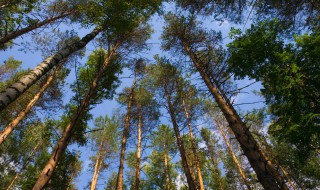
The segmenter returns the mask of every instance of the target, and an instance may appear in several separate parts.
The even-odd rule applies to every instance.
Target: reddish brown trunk
[[[141,156],[141,152],[142,134],[142,128],[143,124],[142,120],[141,105],[138,105],[138,134],[137,151],[136,158],[137,164],[136,162],[135,177],[135,189],[138,190],[139,190],[140,182],[140,170]]]
[[[68,16],[76,12],[77,11],[70,11],[66,12],[61,14],[61,15],[53,17],[51,17],[43,21],[36,24],[32,25],[29,26],[13,32],[7,35],[0,39],[0,46],[10,41],[11,40],[16,38],[33,30],[43,26],[47,24],[51,23],[57,20]]]
[[[131,89],[130,95],[128,103],[127,110],[123,132],[121,146],[120,161],[117,179],[116,188],[118,190],[122,190],[123,188],[123,175],[125,156],[126,146],[129,130],[130,122],[131,108],[133,99],[134,91],[136,83],[136,78],[134,77],[133,83]]]
[[[164,82],[165,97],[166,96],[169,112],[171,118],[175,133],[178,147],[180,154],[182,162],[183,169],[186,176],[189,189],[190,190],[196,190],[196,184],[192,177],[191,171],[187,161],[185,150],[182,138],[181,139],[179,128],[175,117],[174,110],[173,106],[171,102],[171,98],[168,91],[166,83]]]
[[[87,110],[91,98],[95,92],[98,86],[100,78],[101,78],[105,71],[108,65],[111,58],[115,52],[115,49],[112,49],[109,53],[109,54],[102,66],[99,72],[93,81],[89,90],[81,104],[78,108],[76,112],[73,116],[70,123],[67,125],[52,154],[49,160],[42,171],[36,183],[33,188],[33,190],[38,190],[43,189],[43,187],[47,184],[53,173],[58,163],[59,159],[65,151],[68,145],[70,139],[75,129],[77,123],[80,118],[80,116]]]
[[[195,145],[193,133],[193,130],[191,124],[191,118],[190,118],[188,110],[184,100],[182,100],[183,108],[184,106],[185,115],[187,120],[187,124],[189,129],[190,141],[191,141],[192,151],[194,155],[195,159],[195,163],[196,167],[198,180],[199,182],[199,186],[200,190],[204,190],[204,187],[202,175],[200,167],[198,155],[197,151],[197,147]]]
[[[257,175],[258,179],[264,188],[270,190],[277,190],[281,189],[285,190],[289,190],[285,182],[282,177],[275,169],[263,151],[262,151],[257,142],[253,137],[247,126],[243,123],[236,111],[231,104],[227,102],[219,92],[215,85],[211,82],[210,78],[205,71],[201,64],[197,59],[195,53],[194,55],[189,46],[182,39],[183,46],[190,57],[192,61],[215,100],[220,109],[224,115],[228,123],[240,145],[244,153],[248,159],[252,167]]]
[[[234,153],[230,144],[222,128],[216,119],[214,119],[217,126],[226,144],[233,161],[236,166],[237,169],[248,190],[251,190],[250,184],[249,181],[248,181],[246,176],[242,169],[238,160]]]
[[[12,132],[14,129],[29,112],[41,97],[47,88],[49,87],[55,76],[61,68],[62,64],[61,63],[51,76],[49,76],[46,82],[41,88],[39,91],[28,104],[25,109],[21,111],[15,119],[10,122],[0,134],[0,146]]]

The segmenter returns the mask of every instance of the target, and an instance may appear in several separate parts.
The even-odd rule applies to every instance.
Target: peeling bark
[[[50,85],[56,75],[61,68],[61,67],[63,63],[61,63],[51,76],[49,76],[46,82],[41,88],[39,91],[28,104],[25,109],[21,111],[15,119],[10,122],[0,134],[0,145],[3,143],[12,132],[15,128],[24,118],[29,112],[41,97],[45,91]]]
[[[73,53],[85,47],[87,43],[88,43],[93,39],[101,32],[101,28],[98,27],[84,37],[79,41],[74,43],[71,45],[65,47],[55,54],[49,57],[38,65],[37,67],[25,75],[12,85],[4,91],[0,93],[0,112],[3,110],[11,103],[15,100],[22,94],[31,86],[34,84],[43,76],[61,61],[69,56]]]

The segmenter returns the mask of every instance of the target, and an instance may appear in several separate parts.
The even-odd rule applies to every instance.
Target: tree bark
[[[249,181],[248,181],[246,176],[242,169],[238,160],[234,153],[230,144],[228,141],[228,140],[225,133],[224,132],[222,128],[216,119],[214,119],[215,122],[225,142],[225,144],[226,144],[233,161],[236,166],[237,169],[248,190],[251,190],[250,184]]]
[[[166,190],[170,190],[170,183],[169,172],[168,159],[167,154],[166,145],[164,142],[164,152],[163,157],[164,155],[164,162],[165,166],[164,170],[165,168],[166,183],[165,188]]]
[[[0,146],[12,132],[14,129],[29,112],[41,97],[45,91],[50,85],[56,75],[61,68],[63,63],[61,63],[55,70],[53,74],[50,76],[48,78],[46,82],[41,88],[39,91],[28,104],[25,109],[21,111],[15,119],[10,122],[0,134]]]
[[[166,83],[164,81],[164,85],[165,95],[166,97],[169,110],[168,109],[171,118],[175,133],[178,147],[180,154],[182,162],[183,169],[186,176],[189,190],[196,190],[196,184],[192,177],[192,176],[189,165],[188,164],[182,138],[181,139],[179,128],[175,117],[174,110],[173,106],[171,102],[171,98],[168,91]]]
[[[140,170],[141,156],[141,152],[142,134],[142,128],[143,124],[142,120],[141,105],[138,105],[138,138],[137,147],[136,162],[137,160],[135,171],[135,189],[138,190],[139,190],[140,182]]]
[[[103,157],[102,152],[104,141],[100,141],[102,142],[100,143],[98,153],[97,158],[94,169],[94,173],[92,179],[90,187],[90,190],[95,190],[96,188],[97,183],[99,174],[100,173],[103,160],[102,155]]]
[[[71,119],[70,123],[67,125],[63,133],[56,146],[53,150],[52,154],[49,160],[42,171],[39,178],[33,188],[33,190],[38,190],[43,189],[46,184],[47,184],[53,173],[58,163],[59,159],[65,151],[68,145],[70,139],[73,134],[78,121],[83,113],[86,111],[89,106],[91,97],[93,96],[96,91],[98,87],[100,78],[101,78],[106,70],[108,65],[109,65],[110,60],[114,54],[117,47],[116,45],[109,53],[108,57],[106,59],[102,65],[97,75],[93,81],[89,90],[84,99],[81,103],[76,112]]]
[[[49,57],[38,65],[37,67],[21,78],[16,82],[4,91],[0,93],[0,112],[3,110],[11,103],[15,100],[28,89],[31,85],[35,84],[38,80],[61,61],[69,56],[73,53],[81,49],[101,32],[101,28],[98,27],[95,29],[80,40],[80,41],[76,42],[69,46],[67,46],[55,54]]]
[[[183,39],[180,39],[185,50],[204,81],[215,100],[220,109],[224,115],[230,127],[234,133],[236,138],[240,144],[241,148],[248,159],[252,167],[257,175],[258,179],[264,188],[270,190],[278,190],[280,189],[285,190],[289,190],[285,182],[280,174],[276,170],[260,147],[257,142],[253,137],[247,126],[242,121],[238,114],[231,104],[227,103],[226,101],[218,90],[214,83],[211,82],[210,78],[207,74],[195,55],[187,44]]]
[[[134,91],[136,83],[136,77],[134,77],[133,83],[131,89],[130,95],[128,103],[127,110],[123,132],[121,145],[120,162],[118,172],[116,187],[117,190],[122,190],[123,188],[123,175],[125,156],[126,146],[129,130],[130,122],[131,108],[133,99]]]
[[[182,100],[182,104],[184,109],[187,122],[187,123],[189,130],[190,139],[191,141],[192,151],[194,155],[195,159],[195,163],[197,171],[197,175],[199,183],[199,186],[200,190],[204,190],[204,186],[203,182],[202,173],[200,167],[198,155],[197,151],[197,147],[195,145],[193,133],[193,130],[191,124],[191,119],[188,112],[187,107],[184,100]]]
[[[58,16],[51,17],[44,20],[35,24],[29,26],[13,32],[9,34],[8,34],[2,38],[0,38],[0,47],[11,40],[12,40],[35,29],[39,28],[45,25],[53,22],[59,19],[64,18],[76,12],[75,10],[71,10],[63,13]]]

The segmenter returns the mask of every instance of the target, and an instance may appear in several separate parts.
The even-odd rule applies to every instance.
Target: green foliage
[[[101,156],[100,160],[104,160],[103,161],[102,167],[100,171],[101,173],[105,169],[110,165],[110,161],[107,159],[112,159],[118,151],[119,145],[119,144],[118,140],[120,135],[119,130],[118,131],[120,125],[117,117],[113,116],[111,118],[106,115],[105,117],[101,116],[95,118],[94,123],[95,127],[90,130],[93,131],[89,134],[89,138],[91,142],[92,146],[92,150],[96,152],[96,155],[100,154]],[[93,164],[92,165],[97,161],[97,156],[93,156],[90,158]],[[101,150],[99,150],[99,149],[102,144]]]
[[[109,35],[112,34],[117,35],[125,31],[131,31],[135,28],[140,24],[142,20],[146,20],[154,13],[159,10],[159,7],[162,1],[158,0],[147,1],[135,0],[131,1],[125,0],[106,1],[102,0],[94,1],[90,0],[79,7],[80,11],[87,16],[87,19],[83,21],[85,25],[89,25],[96,24],[103,27]]]
[[[104,63],[109,54],[106,50],[102,49],[97,49],[89,56],[88,61],[86,65],[80,68],[79,72],[78,79],[71,87],[76,94],[73,98],[74,105],[82,102],[86,94],[91,87],[92,83],[94,79],[98,74],[101,70]],[[116,56],[113,56],[99,81],[98,89],[95,92],[91,98],[89,105],[92,107],[88,109],[90,110],[94,105],[101,103],[105,99],[112,99],[114,92],[115,94],[115,90],[119,85],[118,74],[120,74],[122,67],[118,59],[120,57]]]
[[[146,174],[147,180],[145,185],[145,189],[165,189],[166,180],[165,171],[165,164],[164,155],[166,155],[168,162],[168,171],[170,182],[170,189],[176,189],[175,181],[177,178],[178,174],[175,170],[175,166],[172,162],[172,158],[177,152],[177,148],[175,140],[174,133],[173,129],[166,125],[162,125],[164,124],[158,126],[157,130],[152,133],[151,136],[152,141],[151,142],[151,146],[153,147],[153,151],[149,157],[149,163],[143,167],[143,170]]]
[[[305,35],[295,38],[296,44],[289,43],[285,44],[279,37],[279,23],[276,19],[275,21],[261,23],[257,26],[253,26],[243,35],[235,39],[235,41],[228,45],[231,56],[228,60],[231,72],[235,73],[235,76],[241,79],[248,75],[250,78],[261,81],[264,88],[261,91],[262,95],[266,98],[266,102],[269,107],[270,111],[275,117],[268,131],[280,141],[285,141],[295,145],[295,150],[301,153],[300,159],[305,160],[308,156],[310,151],[319,150],[320,145],[318,140],[320,136],[319,123],[320,115],[320,97],[317,88],[320,84],[319,50],[320,40],[318,31],[314,31],[309,35]]]
[[[149,190],[154,189],[158,190],[165,189],[166,181],[164,161],[163,154],[162,152],[152,151],[152,152],[149,158],[150,158],[150,163],[145,166],[143,170],[146,174],[147,178],[146,186],[143,188]],[[178,176],[178,173],[174,170],[175,166],[172,162],[172,158],[168,156],[168,171],[170,182],[170,189],[174,189],[173,190],[177,189],[176,184],[174,183]]]

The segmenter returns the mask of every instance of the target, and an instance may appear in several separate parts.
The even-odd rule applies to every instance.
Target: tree
[[[93,163],[94,163],[94,172],[91,183],[90,188],[91,190],[95,190],[96,188],[97,183],[99,175],[104,170],[108,168],[110,163],[109,164],[108,159],[113,157],[115,153],[118,149],[118,143],[117,145],[118,137],[118,130],[119,124],[115,116],[111,117],[110,119],[107,115],[104,117],[100,116],[95,119],[95,128],[92,129],[91,139],[93,144],[93,148],[96,152],[97,151],[96,155],[91,158]]]
[[[177,119],[177,115],[179,115],[179,106],[176,106],[177,102],[177,89],[181,80],[180,74],[176,67],[175,67],[166,59],[155,56],[157,63],[149,67],[149,73],[151,84],[155,86],[163,95],[165,99],[166,108],[170,116],[171,120],[175,133],[177,144],[180,154],[182,160],[182,164],[183,170],[187,179],[189,189],[196,189],[196,183],[192,176],[191,169],[187,161],[186,152],[181,135],[180,136],[180,131]],[[180,115],[183,113],[181,110]]]
[[[89,68],[81,71],[80,74],[82,81],[80,89],[82,90],[86,89],[86,93],[83,99],[77,96],[75,97],[79,102],[79,106],[73,108],[73,115],[72,117],[65,127],[62,136],[59,140],[49,160],[45,166],[33,189],[42,189],[46,184],[49,180],[53,173],[58,163],[60,156],[64,153],[71,138],[79,121],[84,117],[90,109],[90,107],[101,100],[101,98],[109,98],[113,96],[114,88],[118,86],[113,82],[117,80],[116,74],[121,68],[115,55],[114,56],[116,49],[112,48],[107,53],[105,50],[101,49],[93,53],[88,62]],[[99,86],[99,82],[104,82],[103,85]],[[89,81],[85,76],[92,78]],[[115,44],[115,48],[117,48],[118,44]],[[99,95],[102,93],[103,96]]]
[[[75,52],[83,48],[102,31],[105,30],[107,36],[113,36],[113,38],[121,34],[127,34],[127,32],[133,32],[143,22],[147,20],[153,13],[159,9],[161,1],[157,0],[142,3],[138,0],[129,2],[123,1],[111,1],[106,2],[101,0],[93,3],[95,5],[87,11],[88,18],[84,24],[96,25],[95,29],[80,40],[66,46],[56,53],[46,59],[28,74],[25,75],[0,94],[0,111],[4,110],[7,106],[28,89],[32,85],[62,60],[66,58]]]
[[[0,97],[0,112],[4,110],[7,106],[15,100],[29,88],[34,84],[43,76],[50,70],[55,66],[57,66],[60,62],[61,61],[69,56],[76,51],[81,49],[98,34],[101,30],[100,28],[97,28],[83,38],[79,41],[76,42],[71,45],[67,46],[62,49],[57,53],[51,56],[41,63],[34,69],[27,74],[25,75],[16,82],[9,87],[3,92],[1,92]]]
[[[195,116],[196,113],[195,113],[198,108],[200,104],[200,100],[197,96],[197,91],[195,87],[188,83],[190,81],[184,81],[183,88],[181,92],[180,97],[182,100],[182,107],[184,111],[185,115],[186,123],[188,127],[189,131],[190,140],[192,153],[195,158],[194,159],[198,181],[200,190],[204,190],[204,184],[200,167],[200,158],[199,160],[200,152],[196,150],[198,150],[198,147],[195,141],[196,141],[193,130],[192,121]]]
[[[150,156],[150,160],[148,164],[144,168],[147,178],[147,183],[146,185],[148,189],[163,189],[167,190],[172,189],[176,189],[175,181],[178,175],[174,169],[174,165],[172,162],[172,158],[175,154],[177,150],[176,143],[175,145],[174,131],[168,126],[163,124],[158,126],[157,130],[151,134],[152,140],[151,144],[153,148],[153,150]]]
[[[189,57],[194,66],[200,75],[217,104],[221,110],[240,145],[245,155],[246,155],[260,182],[265,188],[272,189],[277,189],[281,188],[288,189],[283,179],[276,170],[251,134],[249,129],[242,120],[233,106],[225,95],[224,91],[220,87],[219,81],[216,80],[220,78],[207,74],[206,66],[208,62],[206,55],[215,54],[211,52],[219,51],[220,48],[218,44],[219,36],[214,33],[210,36],[208,33],[197,26],[196,21],[192,18],[178,17],[169,13],[166,18],[167,22],[165,29],[165,31],[162,36],[163,42],[163,48],[167,50],[175,51],[175,53],[180,53]],[[213,65],[218,65],[217,70],[221,71],[223,76],[223,71],[219,70],[219,62],[212,62],[216,59],[209,59]]]
[[[120,159],[118,172],[116,185],[116,189],[118,190],[122,190],[123,188],[123,172],[124,168],[125,154],[127,143],[127,139],[128,139],[131,115],[131,110],[134,93],[134,89],[136,85],[136,78],[134,78],[133,81],[132,85],[130,89],[128,89],[129,93],[128,95],[127,93],[127,101],[126,99],[127,105],[127,109],[125,117],[123,132],[122,136],[121,145]]]
[[[135,182],[134,186],[136,190],[139,190],[140,186],[140,176],[141,164],[142,146],[143,141],[146,142],[146,137],[145,139],[147,133],[155,124],[158,120],[159,116],[159,111],[157,103],[154,98],[154,94],[150,93],[148,89],[141,87],[143,86],[138,86],[134,94],[134,105],[133,110],[136,106],[137,117],[139,118],[136,118],[137,122],[137,144],[135,174]]]
[[[220,148],[218,145],[218,141],[216,138],[209,129],[203,127],[201,130],[201,136],[205,143],[207,150],[208,155],[212,164],[211,168],[212,172],[211,176],[209,176],[209,178],[213,178],[213,184],[212,188],[214,189],[218,189],[223,190],[221,189],[226,189],[226,186],[224,178],[221,176],[221,172],[219,168],[219,154]]]
[[[57,74],[61,68],[62,64],[59,65],[61,66],[58,66],[52,75],[48,76],[46,81],[45,83],[41,88],[34,96],[28,104],[25,109],[20,112],[17,117],[10,122],[0,134],[0,145],[4,142],[7,137],[11,134],[14,129],[20,122],[24,118],[37,102],[41,97],[46,90],[52,82],[54,78]]]
[[[319,94],[316,89],[319,84],[319,56],[316,52],[319,42],[319,32],[315,31],[309,35],[304,35],[296,38],[295,44],[285,44],[279,37],[279,21],[274,21],[261,23],[247,30],[245,34],[236,37],[234,42],[229,44],[229,50],[231,55],[228,60],[230,67],[230,71],[234,73],[237,78],[241,78],[248,77],[262,82],[263,88],[260,93],[266,98],[266,103],[269,107],[270,111],[274,117],[272,124],[269,128],[269,132],[280,141],[285,141],[296,146],[294,150],[300,152],[301,156],[301,160],[306,160],[309,154],[320,149],[318,140],[320,133],[318,124],[320,109]],[[250,43],[254,40],[254,44]]]

